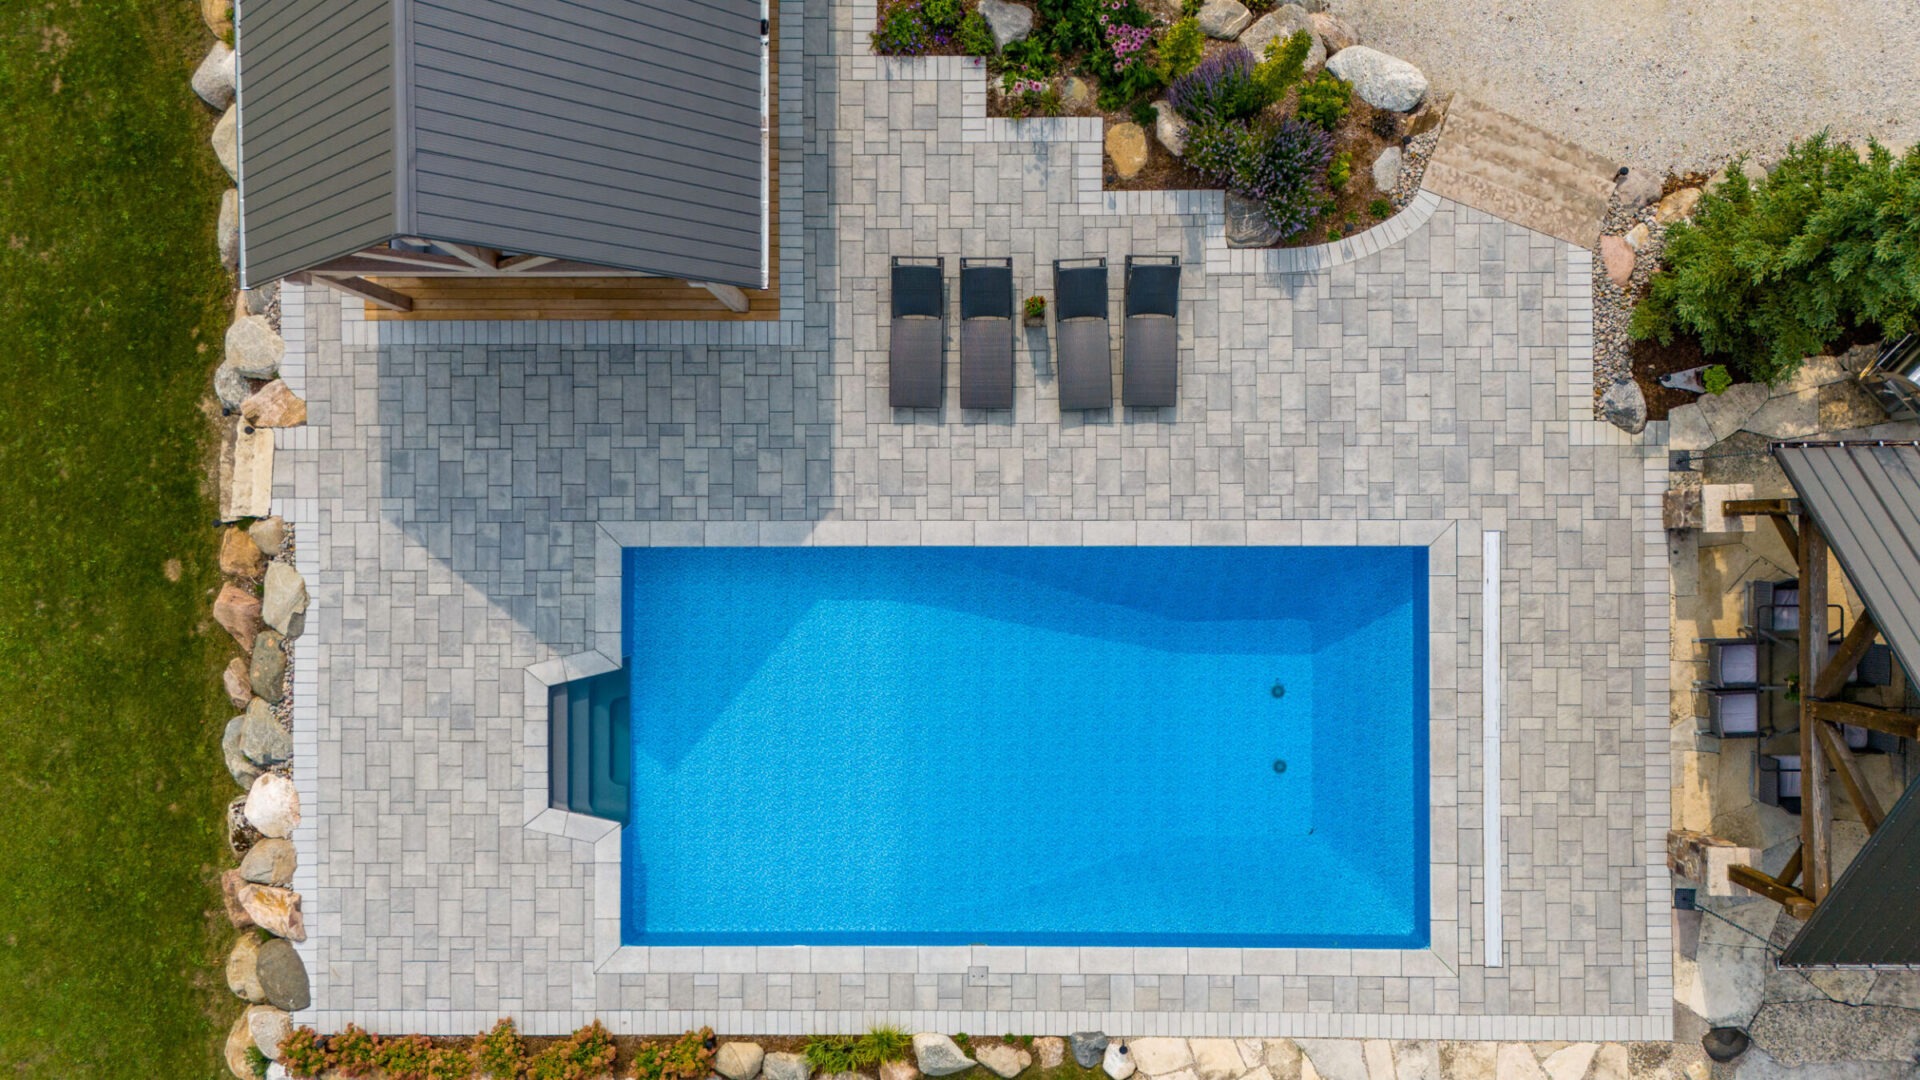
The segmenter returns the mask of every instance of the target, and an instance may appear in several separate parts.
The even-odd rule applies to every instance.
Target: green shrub
[[[1920,149],[1909,150],[1899,161],[1875,141],[1863,161],[1848,144],[1831,142],[1824,133],[1790,148],[1782,162],[1758,184],[1751,184],[1735,163],[1724,180],[1701,198],[1693,221],[1676,223],[1667,231],[1662,268],[1652,279],[1648,297],[1635,309],[1630,329],[1633,338],[1670,343],[1679,332],[1695,336],[1707,356],[1723,358],[1755,380],[1774,384],[1791,376],[1803,360],[1853,328],[1868,328],[1890,337],[1913,330],[1920,311]]]
[[[1352,165],[1351,152],[1341,151],[1335,155],[1328,169],[1327,184],[1330,189],[1336,192],[1343,190],[1351,176]]]
[[[245,1054],[251,1074],[257,1078],[264,1078],[271,1062],[267,1055],[255,1045],[249,1044],[246,1048]]]
[[[526,1080],[600,1080],[612,1068],[616,1055],[616,1048],[611,1036],[598,1020],[577,1030],[566,1039],[547,1048],[527,1063]]]
[[[1099,16],[1107,10],[1102,0],[1038,0],[1038,24],[1045,28],[1047,41],[1053,53],[1064,58],[1090,53],[1102,47],[1103,39]]]
[[[281,1042],[281,1061],[293,1076],[304,1078],[316,1077],[330,1066],[330,1057],[324,1042],[312,1027],[302,1026],[297,1028]]]
[[[1059,59],[1049,48],[1043,38],[1030,37],[1009,44],[994,60],[990,61],[989,66],[998,71],[1038,80],[1049,79],[1058,73],[1060,65]]]
[[[376,1037],[356,1025],[349,1023],[344,1030],[328,1038],[328,1050],[332,1067],[343,1077],[361,1077],[370,1075],[377,1064],[376,1057],[379,1046]]]
[[[668,1044],[645,1044],[635,1052],[635,1077],[639,1080],[705,1080],[715,1051],[706,1045],[712,1034],[710,1027],[689,1031]]]
[[[912,1045],[911,1037],[899,1029],[888,1026],[880,1026],[872,1029],[860,1039],[863,1054],[875,1065],[888,1062],[903,1061],[910,1056]],[[1039,310],[1044,313],[1045,299],[1037,296],[1028,298],[1029,307],[1035,299],[1040,301]]]
[[[976,11],[968,12],[957,30],[956,43],[965,55],[980,57],[992,57],[997,52],[991,30],[984,17]]]
[[[1377,198],[1370,203],[1368,209],[1370,214],[1377,219],[1384,219],[1393,215],[1393,207],[1391,201],[1386,198]]]
[[[1158,74],[1164,83],[1186,74],[1200,63],[1206,38],[1196,20],[1190,17],[1180,19],[1164,33],[1159,44]]]
[[[1732,375],[1724,365],[1714,364],[1706,367],[1701,374],[1702,384],[1707,393],[1718,396],[1723,393],[1733,385]]]
[[[433,1052],[431,1041],[424,1035],[414,1034],[379,1040],[374,1056],[374,1061],[389,1080],[428,1080],[428,1068]]]
[[[851,1036],[813,1036],[802,1045],[802,1053],[815,1074],[853,1072],[862,1067],[857,1060],[856,1039]]]
[[[1302,77],[1305,60],[1313,44],[1312,34],[1305,30],[1299,30],[1285,39],[1276,38],[1269,41],[1255,71],[1255,77],[1264,96],[1261,107],[1279,100]]]
[[[1352,85],[1327,71],[1323,70],[1301,88],[1297,115],[1331,132],[1347,114],[1351,106]]]
[[[1208,56],[1190,72],[1173,82],[1167,100],[1177,112],[1194,124],[1247,119],[1259,112],[1267,103],[1264,89],[1255,76],[1256,67],[1250,53],[1243,47],[1234,45]]]
[[[465,1050],[448,1047],[438,1047],[433,1050],[428,1062],[427,1073],[428,1080],[469,1080],[473,1075],[475,1066],[473,1060]]]
[[[500,1019],[492,1029],[476,1038],[472,1050],[472,1056],[479,1069],[491,1075],[496,1080],[512,1080],[520,1075],[525,1063],[525,1047],[511,1019]]]
[[[960,27],[967,12],[960,0],[921,0],[922,11],[928,25],[936,31],[953,31]]]

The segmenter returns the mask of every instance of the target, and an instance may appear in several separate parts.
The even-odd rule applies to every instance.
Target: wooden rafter
[[[404,294],[356,276],[337,276],[318,273],[289,275],[290,280],[318,283],[384,308],[399,311],[411,311],[413,306],[412,300]]]
[[[737,287],[713,282],[690,282],[689,285],[706,290],[725,307],[730,311],[743,312],[748,311],[749,303],[743,291]]]
[[[1885,815],[1872,789],[1860,771],[1860,767],[1842,733],[1826,722],[1815,722],[1815,728],[1825,751],[1832,759],[1849,798],[1870,834],[1877,830]]]
[[[1804,919],[1813,912],[1815,903],[1797,889],[1755,868],[1742,865],[1733,865],[1728,871],[1729,880],[1736,884],[1782,905],[1791,914],[1797,918]]]
[[[476,270],[491,271],[499,269],[502,256],[498,249],[448,242],[436,242],[435,246],[447,252]]]
[[[1826,778],[1827,764],[1825,748],[1816,733],[1820,721],[1813,712],[1814,699],[1810,693],[1801,694],[1799,741],[1802,780],[1801,819],[1804,882],[1799,892],[1817,905],[1827,894],[1832,884],[1831,845],[1831,810]],[[1798,533],[1799,591],[1799,658],[1800,686],[1811,690],[1825,664],[1828,639],[1828,558],[1826,542],[1810,515],[1801,514]]]
[[[1840,693],[1856,668],[1878,636],[1878,628],[1871,615],[1863,611],[1845,636],[1838,649],[1814,682],[1811,693],[1817,699],[1829,699]]]
[[[1833,723],[1867,728],[1907,739],[1920,739],[1920,718],[1903,712],[1838,701],[1813,701],[1807,711],[1815,718]]]
[[[504,259],[499,263],[497,268],[504,273],[521,273],[538,268],[557,261],[552,257],[532,255],[516,255]]]
[[[1724,516],[1791,515],[1798,514],[1800,510],[1798,500],[1782,499],[1751,499],[1747,500],[1726,500],[1721,507]]]

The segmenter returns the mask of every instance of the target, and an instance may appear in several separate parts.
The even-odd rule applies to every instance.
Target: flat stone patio
[[[1671,1030],[1671,945],[1664,849],[1668,812],[1666,562],[1658,502],[1666,468],[1658,434],[1638,445],[1591,421],[1589,254],[1431,196],[1388,231],[1298,263],[1220,248],[1217,195],[1101,195],[1097,143],[1070,121],[1026,127],[980,118],[978,80],[960,61],[881,63],[864,52],[872,5],[788,5],[781,20],[782,76],[782,177],[785,280],[780,324],[370,323],[331,294],[285,289],[286,376],[309,400],[310,427],[283,433],[275,506],[293,520],[313,603],[296,661],[296,774],[308,816],[298,834],[316,1007],[297,1019],[329,1031],[351,1020],[377,1030],[468,1033],[510,1014],[530,1033],[568,1030],[596,1014],[618,1032],[676,1031],[702,1024],[737,1033],[861,1030],[876,1020],[939,1030],[1533,1039],[1665,1039]],[[608,949],[604,828],[545,818],[524,792],[543,775],[528,681],[606,653],[617,542],[643,528],[683,543],[796,542],[1291,543],[1420,542],[1435,545],[1432,762],[1432,949],[1415,953],[1185,949]],[[1016,409],[1000,414],[928,413],[887,408],[882,307],[889,254],[1013,255],[1021,292],[1048,292],[1052,257],[1182,254],[1181,404],[1170,410],[1060,417],[1045,338],[1023,335]],[[1503,967],[1484,966],[1481,541],[1501,532]]]

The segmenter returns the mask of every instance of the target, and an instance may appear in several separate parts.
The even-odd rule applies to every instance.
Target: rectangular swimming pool
[[[1419,948],[1428,943],[1427,554],[1425,547],[637,548],[625,552],[625,643],[630,654],[633,749],[630,816],[623,837],[623,940],[629,944],[969,944]]]

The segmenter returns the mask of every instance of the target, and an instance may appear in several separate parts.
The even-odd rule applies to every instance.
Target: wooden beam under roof
[[[1801,893],[1817,905],[1831,889],[1833,870],[1831,863],[1831,808],[1826,779],[1827,754],[1816,732],[1819,721],[1812,712],[1813,696],[1802,692],[1800,704],[1801,820],[1804,878]],[[1825,539],[1809,514],[1799,519],[1799,641],[1799,685],[1810,691],[1825,663],[1828,640],[1828,557]]]
[[[1812,701],[1807,711],[1816,719],[1833,723],[1867,728],[1907,739],[1920,739],[1920,719],[1908,713],[1839,701]]]
[[[1816,907],[1815,903],[1795,888],[1757,869],[1742,865],[1734,865],[1728,869],[1729,880],[1753,892],[1782,905],[1795,918],[1806,919]]]

